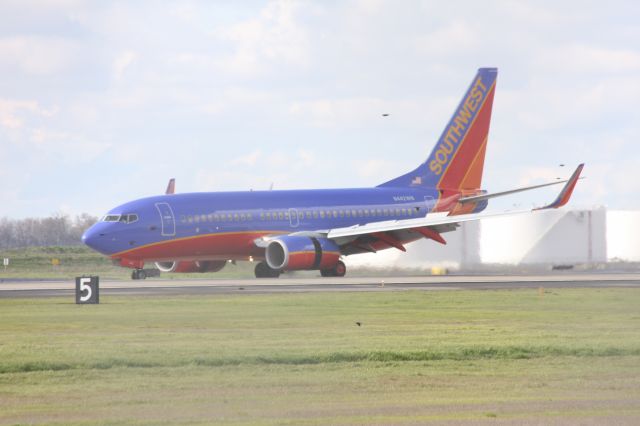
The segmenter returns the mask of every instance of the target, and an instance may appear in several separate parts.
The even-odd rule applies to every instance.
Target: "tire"
[[[133,269],[131,276],[132,280],[142,280],[146,279],[147,276],[145,271],[141,269],[135,269],[134,271]]]
[[[343,261],[338,261],[334,267],[329,269],[324,269],[320,270],[321,276],[324,277],[344,277],[346,273],[346,266]]]
[[[266,276],[266,267],[267,265],[262,262],[256,264],[254,271],[256,279],[257,278],[265,278]]]
[[[331,269],[321,269],[320,272],[322,277],[330,277],[334,276],[333,274],[333,270]]]
[[[280,275],[280,271],[272,269],[264,262],[261,262],[256,265],[254,272],[256,278],[278,278]]]

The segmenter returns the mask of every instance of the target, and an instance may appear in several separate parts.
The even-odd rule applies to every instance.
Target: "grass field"
[[[88,274],[93,275],[99,275],[104,279],[129,279],[133,270],[114,265],[110,259],[84,246],[53,246],[51,247],[32,247],[0,251],[0,258],[10,258],[10,264],[5,270],[0,262],[0,279],[22,278],[41,279],[66,279],[71,280],[77,276]],[[175,279],[196,278],[221,279],[254,278],[254,265],[248,262],[240,262],[236,264],[229,264],[222,270],[216,273],[170,274],[163,274],[162,277],[168,279]],[[52,264],[54,259],[58,259],[58,265]],[[148,268],[154,267],[149,263]]]
[[[0,300],[0,424],[315,424],[412,424],[435,423],[636,424],[640,423],[640,292],[633,289],[562,289],[539,294],[537,290],[290,294],[128,298],[103,296],[101,306],[77,306],[65,298]]]

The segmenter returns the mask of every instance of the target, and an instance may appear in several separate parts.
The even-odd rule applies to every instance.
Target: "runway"
[[[100,281],[100,291],[102,300],[107,296],[170,296],[289,293],[336,292],[433,291],[478,290],[494,290],[536,288],[554,289],[559,288],[640,288],[640,274],[604,274],[590,273],[578,274],[569,274],[508,276],[504,275],[470,276],[461,275],[439,276],[318,278],[283,277],[276,279],[219,280],[211,279],[149,279],[145,281]],[[57,297],[73,297],[75,289],[75,281],[50,281],[14,280],[0,280],[0,298]]]

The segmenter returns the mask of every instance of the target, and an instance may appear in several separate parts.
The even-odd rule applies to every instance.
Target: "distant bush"
[[[60,246],[72,246],[81,244],[81,237],[85,230],[87,229],[97,221],[96,217],[84,213],[72,219],[67,215],[56,215],[45,218],[35,218],[17,219],[0,218],[0,249],[28,247],[53,246],[57,246],[63,253],[66,249]]]

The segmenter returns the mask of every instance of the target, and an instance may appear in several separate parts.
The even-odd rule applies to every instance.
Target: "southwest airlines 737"
[[[566,183],[554,202],[535,210],[561,207],[568,202],[583,167],[579,165],[570,179],[489,194],[481,186],[497,73],[496,68],[480,68],[428,158],[413,170],[373,188],[190,193],[174,194],[174,180],[170,181],[166,194],[132,201],[112,209],[82,236],[84,243],[111,258],[119,265],[133,269],[132,277],[139,280],[146,277],[145,263],[152,262],[163,272],[217,272],[230,260],[258,260],[255,270],[256,277],[278,277],[283,271],[302,270],[319,270],[322,276],[344,276],[347,271],[341,257],[391,248],[405,251],[405,244],[424,238],[445,244],[444,234],[454,230],[464,222],[515,213],[481,214],[491,198],[561,183]]]

